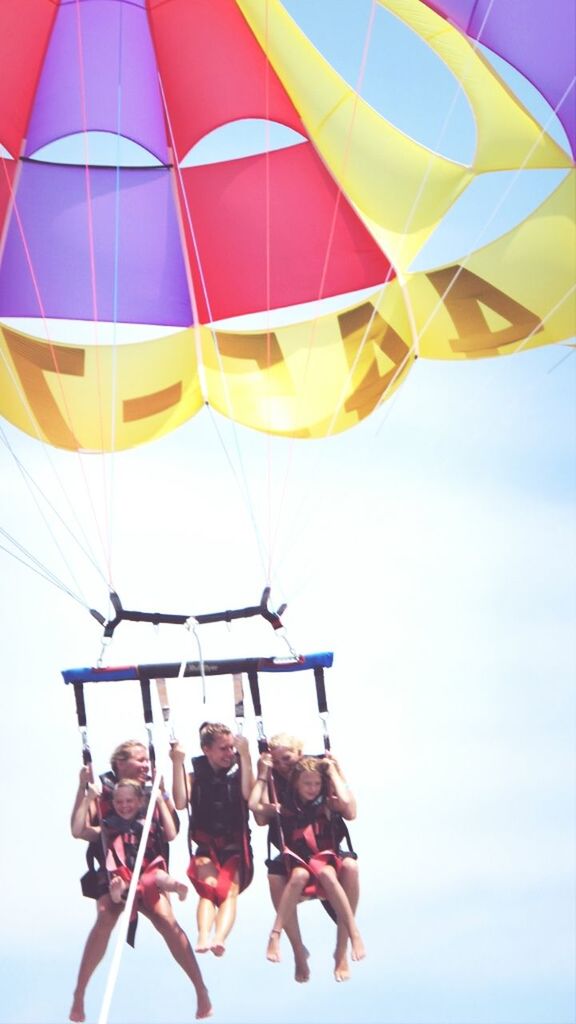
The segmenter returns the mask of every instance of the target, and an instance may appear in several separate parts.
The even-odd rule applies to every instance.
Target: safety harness
[[[228,771],[214,771],[205,754],[192,759],[194,782],[192,790],[189,832],[189,844],[191,856],[187,874],[199,895],[219,906],[228,896],[233,879],[238,873],[240,893],[247,888],[253,877],[253,856],[250,841],[247,804],[242,795],[241,761],[238,757]],[[217,872],[216,885],[210,885],[198,875],[197,856],[209,856]],[[192,842],[198,848],[193,852]]]

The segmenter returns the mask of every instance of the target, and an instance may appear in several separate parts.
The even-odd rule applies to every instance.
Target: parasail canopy
[[[529,111],[484,55],[489,49],[516,67],[541,91],[574,143],[574,9],[569,0],[558,0],[551,18],[536,0],[488,3],[379,0],[379,5],[435,52],[463,89],[474,119],[477,145],[469,165],[435,153],[382,117],[319,53],[278,0],[3,0],[0,14],[0,412],[20,429],[61,448],[99,451],[126,448],[161,436],[193,416],[206,403],[240,423],[271,433],[317,438],[355,426],[399,386],[417,357],[467,360],[565,340],[574,333],[574,169],[571,155]],[[414,271],[413,262],[446,216],[479,176],[509,171],[557,171],[560,179],[548,198],[508,232],[450,264]],[[257,120],[292,131],[295,144],[234,159],[194,162],[195,148],[230,123]],[[103,165],[97,140],[112,136],[119,142],[113,166]],[[334,311],[308,314],[306,304],[353,294]],[[135,325],[155,327],[129,345],[123,332]],[[119,144],[130,141],[139,157],[128,166]],[[70,155],[81,139],[82,162]]]

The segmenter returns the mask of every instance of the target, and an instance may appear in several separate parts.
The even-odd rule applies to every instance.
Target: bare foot
[[[271,932],[268,944],[266,954],[268,960],[272,962],[280,962],[281,958],[280,953],[280,938],[281,932],[275,929]]]
[[[353,961],[358,961],[362,959],[366,956],[365,948],[362,940],[360,934],[357,932],[350,935],[351,949],[352,949],[351,956]]]
[[[69,1020],[78,1024],[82,1024],[85,1020],[84,1002],[82,997],[74,995],[73,1002],[69,1016]]]
[[[302,951],[294,954],[295,958],[295,981],[299,983],[304,983],[309,981],[310,975],[310,971],[308,963],[309,953],[305,947],[302,947]]]
[[[175,887],[175,891],[178,896],[180,901],[184,901],[187,897],[188,893],[188,887],[185,883],[176,882]]]
[[[208,951],[211,946],[210,940],[205,934],[199,933],[198,937],[197,942],[194,948],[196,953],[204,953]]]
[[[224,943],[220,941],[216,938],[211,946],[211,951],[215,956],[220,957],[225,953],[226,948]]]
[[[208,991],[205,987],[197,991],[197,1006],[196,1019],[204,1019],[212,1016],[213,1011]]]
[[[335,964],[334,975],[336,981],[341,982],[349,980],[351,976],[348,960],[346,954],[346,949],[341,953],[337,950],[334,955]]]
[[[113,903],[118,904],[122,901],[122,896],[126,888],[126,884],[120,876],[114,876],[109,883],[109,892],[110,898]]]

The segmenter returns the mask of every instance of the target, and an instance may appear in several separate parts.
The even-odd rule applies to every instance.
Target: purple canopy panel
[[[555,0],[551,3],[539,0],[442,0],[423,0],[428,5],[465,32],[471,38],[476,39],[516,68],[537,88],[556,112],[565,129],[574,153],[576,153],[576,5],[573,0]]]
[[[90,203],[86,202],[86,169],[33,162],[23,164],[16,200],[25,239],[24,245],[16,217],[12,214],[0,269],[0,316],[46,317],[184,326],[192,324],[192,315],[169,171],[163,168],[128,169],[92,168],[89,173]],[[90,241],[92,233],[94,242],[92,255]]]
[[[78,6],[75,0],[60,6],[51,37],[37,91],[28,130],[26,155],[30,155],[54,140],[85,131],[104,131],[119,134],[141,145],[165,164],[168,160],[165,129],[156,63],[146,12],[142,3],[138,6],[131,0],[91,0]]]

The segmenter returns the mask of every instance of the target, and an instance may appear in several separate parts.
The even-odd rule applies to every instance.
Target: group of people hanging
[[[318,895],[337,924],[334,977],[339,982],[349,979],[348,945],[352,960],[361,960],[366,953],[354,918],[359,896],[358,868],[345,823],[356,816],[356,803],[336,760],[328,753],[320,757],[304,756],[302,742],[283,733],[271,738],[259,758],[254,778],[248,741],[220,723],[205,722],[200,728],[201,756],[192,758],[192,773],[186,772],[184,751],[178,743],[171,744],[170,755],[173,767],[172,794],[160,780],[138,880],[129,940],[133,942],[137,911],[147,916],[166,942],[171,953],[193,983],[197,996],[196,1019],[212,1015],[212,1004],[194,953],[210,952],[221,958],[236,915],[237,897],[252,881],[253,861],[250,843],[249,810],[259,825],[268,825],[268,880],[276,915],[265,955],[270,961],[279,962],[281,932],[285,931],[294,953],[296,982],[309,980],[308,952],[303,944],[296,908],[301,899]],[[123,909],[135,865],[151,789],[150,760],[145,745],[128,740],[113,751],[110,770],[94,782],[91,765],[82,767],[71,818],[72,836],[88,841],[88,871],[82,879],[83,894],[97,900],[97,917],[85,943],[69,1018],[75,1022],[85,1021],[84,997],[89,980],[105,954],[111,933]],[[180,830],[177,811],[187,809],[189,815],[190,861],[187,874],[199,897],[197,911],[198,938],[194,950],[175,917],[168,893],[185,900],[189,887],[168,873],[168,845]]]

